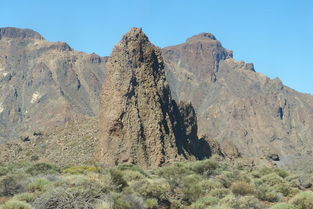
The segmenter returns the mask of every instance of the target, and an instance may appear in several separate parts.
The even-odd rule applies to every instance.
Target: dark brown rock
[[[155,167],[164,165],[174,160],[191,159],[197,158],[194,154],[195,150],[193,146],[197,140],[197,129],[195,113],[191,105],[187,105],[177,106],[171,97],[169,86],[166,81],[163,60],[159,49],[150,43],[146,35],[139,28],[132,28],[115,47],[107,63],[106,70],[106,77],[104,82],[101,109],[100,122],[101,131],[98,155],[99,160],[104,163],[112,165],[124,162],[134,163],[139,164],[145,167]],[[200,156],[203,158],[208,156]]]
[[[280,159],[279,155],[274,153],[269,155],[268,154],[268,158],[271,160],[275,161],[279,161]]]

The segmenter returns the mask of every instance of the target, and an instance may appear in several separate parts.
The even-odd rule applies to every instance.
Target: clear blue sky
[[[10,26],[33,29],[39,32],[49,41],[65,41],[75,49],[90,53],[94,52],[100,55],[109,55],[112,48],[132,26],[141,27],[153,43],[161,47],[178,44],[184,42],[186,38],[201,32],[211,32],[220,40],[225,48],[233,50],[235,59],[253,62],[257,71],[263,73],[271,78],[278,77],[287,85],[297,90],[313,94],[313,0],[101,0],[1,0],[0,27]]]

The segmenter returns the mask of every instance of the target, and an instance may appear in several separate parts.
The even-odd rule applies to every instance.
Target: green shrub
[[[232,183],[232,182],[237,181],[244,180],[242,179],[242,175],[238,170],[234,170],[232,171],[225,171],[221,173],[221,174],[216,177],[216,178],[224,187],[229,188],[230,188],[230,187]]]
[[[182,187],[186,198],[191,201],[194,201],[204,194],[204,192],[202,189],[201,184],[198,183],[202,180],[201,176],[194,174],[192,175],[190,175],[183,177],[182,182]]]
[[[257,189],[257,197],[261,200],[271,202],[275,202],[279,201],[280,197],[279,198],[279,193],[278,193],[269,189],[271,189],[270,187],[262,186]]]
[[[104,200],[100,201],[100,202],[96,204],[95,209],[113,209],[114,203],[113,201],[102,201]]]
[[[178,200],[171,200],[171,209],[181,209],[182,207],[182,205],[180,201]]]
[[[262,209],[264,208],[258,199],[253,196],[237,196],[237,197],[232,194],[228,195],[219,201],[219,205],[224,206],[230,207],[231,208],[242,209],[246,208],[256,209]]]
[[[269,208],[272,209],[296,209],[298,208],[293,205],[288,203],[280,203],[276,204]]]
[[[0,206],[0,209],[33,209],[30,204],[27,203],[22,201],[14,200],[10,200],[7,202],[2,206]]]
[[[264,167],[260,169],[257,169],[257,173],[258,172],[260,176],[269,175],[267,174],[273,173],[273,169],[272,168]]]
[[[169,166],[165,166],[160,168],[156,171],[158,176],[163,177],[167,179],[174,179],[181,178],[181,176],[187,175],[193,173],[182,163],[176,163],[176,164]]]
[[[289,172],[285,170],[277,168],[276,170],[275,168],[275,173],[280,176],[280,177],[285,178],[289,176]]]
[[[12,196],[19,193],[23,192],[25,190],[25,186],[26,182],[25,181],[25,177],[20,175],[13,175],[11,176],[6,176],[0,180],[0,196]]]
[[[9,172],[9,168],[4,165],[0,165],[0,176],[4,176],[8,174]]]
[[[201,181],[200,180],[199,184],[201,188],[202,191],[206,193],[208,193],[213,190],[221,188],[224,188],[222,184],[218,181],[211,179],[206,179]]]
[[[144,209],[146,208],[143,200],[141,197],[134,195],[124,195],[115,193],[114,195],[113,193],[114,205],[114,209],[134,209],[132,208],[140,209]]]
[[[290,185],[286,183],[281,183],[283,184],[280,184],[273,186],[274,191],[281,193],[286,197],[289,196],[293,196],[299,192],[299,189],[291,187]]]
[[[27,193],[23,193],[15,195],[14,195],[13,199],[15,200],[28,202],[28,203],[32,202],[37,198],[37,194],[35,193],[29,193],[25,192]]]
[[[132,181],[136,181],[147,178],[140,172],[132,170],[125,170],[124,172],[123,170],[123,175],[124,179],[128,182]]]
[[[197,201],[192,204],[190,208],[193,209],[203,209],[209,207],[207,206],[212,206],[217,204],[219,200],[218,198],[210,196],[206,196],[206,197],[199,198]]]
[[[54,174],[60,173],[60,169],[57,167],[56,166],[45,163],[38,163],[33,165],[26,170],[26,173],[28,173],[34,176],[41,174],[41,175]]]
[[[313,207],[313,192],[311,191],[306,191],[298,194],[290,200],[290,204],[291,203],[296,206],[300,209],[312,209]]]
[[[161,200],[167,199],[168,194],[170,189],[168,184],[164,182],[156,182],[145,180],[141,180],[130,186],[141,195],[146,198],[155,198]]]
[[[264,207],[256,197],[252,196],[241,196],[237,201],[235,207],[233,208],[238,208],[242,209],[244,208],[259,209],[263,209]]]
[[[83,174],[89,172],[101,172],[103,169],[99,167],[93,166],[77,165],[79,166],[72,166],[64,169],[63,171],[64,173],[73,174]]]
[[[226,207],[231,207],[235,205],[237,200],[237,198],[233,195],[235,194],[229,194],[220,200],[219,205],[228,206]]]
[[[211,175],[214,171],[214,170],[218,168],[218,163],[215,161],[211,159],[206,159],[208,160],[201,160],[189,163],[189,168],[196,173],[202,175],[207,175],[207,176]]]
[[[250,194],[254,194],[255,192],[255,190],[254,186],[243,181],[236,181],[232,183],[231,188],[232,192],[236,195],[240,195],[244,196]]]
[[[126,200],[120,195],[116,195],[114,198],[114,207],[112,208],[117,209],[130,209],[132,208],[130,203]]]
[[[260,179],[255,182],[255,183],[257,186],[261,185],[274,186],[278,184],[284,183],[284,181],[282,177],[275,173],[272,173],[264,176]]]
[[[123,177],[123,175],[122,171],[119,170],[115,168],[111,168],[113,169],[110,169],[110,174],[112,183],[115,185],[118,190],[121,190],[127,186],[128,186],[128,185],[126,181]]]
[[[33,192],[39,191],[42,192],[46,190],[51,183],[51,182],[46,179],[42,178],[38,178],[36,179],[27,186],[28,191]]]
[[[234,209],[226,206],[223,206],[217,205],[219,206],[211,206],[204,208],[207,209]]]
[[[220,188],[212,190],[209,194],[210,195],[219,199],[221,199],[228,195],[230,192],[231,191],[225,188]]]
[[[149,209],[153,209],[157,208],[158,204],[158,200],[153,198],[149,198],[151,199],[147,199],[145,202],[146,207]]]
[[[133,171],[141,173],[143,176],[148,177],[148,175],[140,166],[132,164],[127,163],[125,164],[121,164],[117,166],[117,170],[118,169],[122,171]]]
[[[34,200],[33,205],[36,209],[49,209],[60,208],[65,209],[80,208],[90,208],[90,205],[96,205],[101,199],[105,194],[102,190],[94,185],[90,185],[89,187],[82,187],[64,188],[60,187],[56,188],[51,188]]]

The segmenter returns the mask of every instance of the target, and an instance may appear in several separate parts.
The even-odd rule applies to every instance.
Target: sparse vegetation
[[[90,165],[77,165],[63,168],[45,163],[25,162],[0,165],[0,209],[49,209],[60,208],[123,209],[140,208],[144,209],[169,208],[178,209],[182,208],[201,209],[240,209],[244,208],[263,209],[267,208],[276,209],[313,209],[313,192],[309,189],[302,188],[298,176],[288,171],[274,168],[254,168],[242,166],[238,167],[231,165],[224,161],[220,161],[213,158],[208,160],[176,163],[165,167],[149,170],[144,170],[138,166],[130,164],[124,164],[109,168],[94,164]]]

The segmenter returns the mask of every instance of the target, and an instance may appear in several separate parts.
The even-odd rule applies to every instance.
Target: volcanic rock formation
[[[132,28],[115,47],[106,65],[106,74],[103,89],[100,118],[100,130],[101,134],[100,139],[98,156],[100,161],[112,165],[124,162],[136,163],[146,167],[154,167],[163,165],[173,160],[200,158],[208,157],[210,153],[208,145],[197,137],[197,126],[195,113],[191,104],[184,104],[179,107],[172,99],[169,87],[166,80],[163,61],[160,50],[150,43],[146,35],[139,28]],[[197,152],[196,147],[201,145],[207,147],[203,153]]]
[[[164,48],[162,52],[165,62],[167,78],[175,100],[182,101],[189,101],[194,105],[198,119],[199,133],[204,134],[220,143],[225,154],[230,156],[255,157],[265,157],[274,153],[280,156],[281,161],[288,157],[299,155],[312,156],[313,140],[313,97],[293,90],[283,85],[278,78],[272,80],[260,73],[256,73],[252,64],[234,60],[231,52],[223,48],[213,35],[204,33],[188,39],[185,43],[175,46]]]
[[[99,103],[99,95],[101,91],[104,75],[104,65],[105,59],[93,54],[87,54],[73,50],[68,44],[61,42],[52,43],[47,41],[38,33],[29,29],[7,28],[0,28],[0,142],[8,141],[12,139],[16,139],[25,134],[31,134],[35,131],[43,131],[48,130],[56,126],[63,126],[77,114],[89,116],[94,116],[98,115]]]

